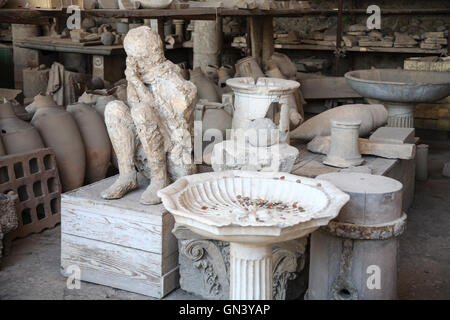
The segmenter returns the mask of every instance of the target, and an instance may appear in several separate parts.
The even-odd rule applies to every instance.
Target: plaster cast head
[[[158,33],[145,25],[140,27],[129,30],[124,40],[124,48],[126,52],[128,57],[138,58],[150,63],[156,63],[165,60],[163,43]]]

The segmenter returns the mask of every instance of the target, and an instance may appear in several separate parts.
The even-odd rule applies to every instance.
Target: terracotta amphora
[[[59,173],[63,191],[66,192],[78,188],[82,186],[85,178],[86,158],[85,150],[82,137],[76,123],[71,114],[55,103],[50,95],[37,95],[34,100],[36,107],[36,111],[31,121],[32,125],[38,130],[42,137],[46,147],[52,148],[55,153]]]
[[[69,105],[66,110],[72,115],[76,122],[80,131],[84,144],[86,155],[86,172],[85,181],[89,184],[104,179],[106,175],[110,162],[111,154],[111,142],[110,142],[106,126],[102,118],[94,108],[82,103],[76,103],[78,104]]]
[[[0,134],[3,144],[5,154],[13,154],[27,152],[35,149],[44,148],[44,144],[38,131],[33,126],[17,117],[14,111],[14,109],[10,102],[5,100],[0,105]]]
[[[216,89],[217,85],[207,77],[203,73],[200,68],[196,68],[190,71],[190,81],[196,85],[198,92],[198,99],[204,99],[210,102],[220,102],[220,98],[218,94]]]

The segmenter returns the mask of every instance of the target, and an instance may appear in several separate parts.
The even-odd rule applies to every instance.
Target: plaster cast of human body
[[[117,155],[120,175],[117,181],[101,194],[104,199],[118,199],[137,187],[137,172],[135,166],[151,179],[151,183],[141,197],[141,204],[156,204],[161,202],[156,192],[169,184],[169,176],[174,179],[195,173],[195,167],[192,160],[192,149],[191,140],[193,105],[197,92],[195,85],[183,78],[179,67],[168,60],[164,57],[163,44],[158,33],[144,26],[129,31],[124,41],[124,47],[127,54],[127,67],[125,73],[128,84],[127,89],[127,99],[128,105],[118,100],[108,103],[105,110],[105,120],[113,147]]]

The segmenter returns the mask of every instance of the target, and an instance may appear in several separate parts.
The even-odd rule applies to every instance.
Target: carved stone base
[[[402,104],[397,104],[389,102],[389,103],[384,104],[388,112],[388,120],[387,127],[393,127],[414,128],[414,115],[415,105],[406,103]]]
[[[180,273],[180,285],[183,290],[199,295],[206,299],[230,299],[230,250],[229,243],[215,240],[206,239],[192,232],[186,228],[176,224],[173,233],[178,238]],[[307,287],[308,269],[305,265],[309,260],[306,256],[306,248],[308,241],[306,237],[274,245],[272,251],[273,283],[273,300],[289,300],[302,298]]]

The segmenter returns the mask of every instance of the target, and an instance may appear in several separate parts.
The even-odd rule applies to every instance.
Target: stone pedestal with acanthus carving
[[[230,299],[230,243],[207,239],[194,233],[185,227],[176,224],[173,233],[178,238],[179,250],[180,278],[180,285],[183,290],[199,295],[207,299]],[[306,250],[308,239],[302,238],[273,245],[272,253],[273,283],[273,298],[277,300],[288,300],[301,298],[307,287],[307,280],[308,268],[304,266],[308,261]]]

